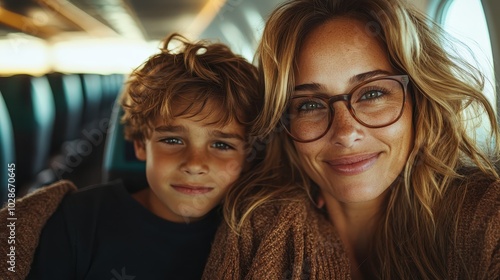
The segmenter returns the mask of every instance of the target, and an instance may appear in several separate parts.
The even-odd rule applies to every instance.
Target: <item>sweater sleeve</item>
[[[0,231],[0,240],[10,240],[10,242],[0,242],[0,253],[4,256],[9,256],[9,262],[3,260],[0,264],[0,271],[8,273],[3,275],[4,279],[25,279],[30,269],[31,264],[39,239],[42,229],[47,221],[55,211],[63,198],[67,193],[77,189],[72,182],[63,180],[50,186],[44,187],[24,197],[17,200],[12,204],[13,208],[7,205],[0,210],[0,219],[7,223],[8,229]]]
[[[450,274],[450,278],[479,279],[499,279],[500,271],[500,180],[490,184],[483,184],[480,182],[468,188],[462,211],[461,220],[458,229],[458,237],[456,243],[456,251],[451,251]]]
[[[251,217],[246,220],[239,234],[233,233],[226,224],[220,228],[212,247],[212,251],[205,269],[204,279],[350,279],[350,273],[349,264],[339,239],[331,224],[318,213],[310,204],[308,199],[298,201],[290,201],[262,206],[255,210]]]
[[[273,207],[260,207],[254,212],[250,218],[246,220],[240,232],[236,232],[229,227],[227,223],[222,223],[217,232],[212,245],[211,251],[204,272],[203,279],[207,280],[216,279],[226,280],[237,279],[244,279],[247,274],[255,256],[261,242],[262,237],[269,233],[271,225],[276,222],[273,219],[277,213],[277,209]]]
[[[497,183],[491,185],[489,191],[486,193],[484,205],[492,205],[491,218],[487,220],[485,244],[486,259],[486,263],[489,263],[487,270],[487,275],[484,275],[484,279],[496,279],[500,278],[500,182],[495,182]]]

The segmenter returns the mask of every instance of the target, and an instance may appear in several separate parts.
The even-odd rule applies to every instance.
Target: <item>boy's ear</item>
[[[133,141],[134,145],[135,154],[137,158],[138,159],[144,161],[146,160],[146,152],[145,145],[144,141],[140,140],[135,140]]]

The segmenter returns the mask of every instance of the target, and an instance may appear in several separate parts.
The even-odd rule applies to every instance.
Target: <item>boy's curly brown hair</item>
[[[128,80],[126,89],[121,98],[121,103],[124,113],[122,120],[125,132],[125,138],[131,141],[138,140],[143,141],[149,137],[153,128],[154,121],[160,116],[167,120],[180,116],[172,114],[175,104],[175,100],[188,99],[191,105],[181,115],[193,116],[200,112],[208,101],[215,103],[220,109],[213,113],[218,115],[218,124],[225,125],[234,120],[245,126],[247,135],[253,130],[252,124],[258,113],[263,99],[260,95],[256,68],[244,58],[235,54],[224,44],[201,41],[192,43],[180,34],[174,33],[164,40],[158,54],[152,56],[143,64],[133,71]],[[179,47],[169,49],[169,44],[180,43]]]

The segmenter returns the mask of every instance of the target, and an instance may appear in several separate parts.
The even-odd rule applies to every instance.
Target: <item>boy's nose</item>
[[[186,173],[190,175],[197,175],[206,174],[208,170],[208,159],[203,152],[194,150],[190,150],[190,151],[186,153],[186,158],[182,165],[181,166],[181,170]]]

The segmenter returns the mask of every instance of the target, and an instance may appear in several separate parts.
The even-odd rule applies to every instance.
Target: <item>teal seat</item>
[[[119,94],[121,90],[123,82],[123,75],[119,74],[110,74],[106,75],[101,75],[102,83],[101,81],[102,87],[102,99],[101,106],[100,112],[101,110],[101,115],[105,117],[109,117],[112,111],[112,109],[115,100]]]
[[[0,92],[0,163],[3,168],[4,166],[4,171],[0,173],[0,178],[1,182],[3,182],[0,186],[0,206],[4,204],[7,200],[9,176],[8,168],[7,168],[10,164],[15,163],[15,150],[14,135],[11,120],[7,110],[6,104]],[[17,178],[13,177],[15,179],[11,179],[11,182],[16,183],[12,182]],[[15,172],[10,174],[16,174]],[[16,167],[14,171],[17,169]]]
[[[14,133],[16,165],[16,175],[17,195],[23,195],[27,191],[36,180],[37,175],[48,167],[49,154],[55,117],[55,110],[54,101],[50,86],[45,76],[35,77],[29,75],[21,74],[8,77],[2,77],[0,80],[0,88],[11,120]]]
[[[123,112],[118,102],[115,102],[112,112],[104,150],[103,169],[103,175],[102,173],[103,182],[109,182],[115,180],[122,180],[125,186],[131,193],[144,188],[148,186],[146,178],[145,166],[145,162],[138,160],[135,156],[133,145],[132,143],[124,139],[123,125],[119,122]]]
[[[65,142],[74,140],[79,138],[82,129],[83,103],[83,95],[81,81],[78,75],[74,74],[50,73],[47,76],[49,82],[52,90],[55,104],[56,117],[51,149],[53,154],[58,153]]]
[[[100,110],[101,106],[103,91],[101,78],[99,74],[79,74],[82,85],[84,105],[83,112],[83,127],[86,129],[91,128],[95,128],[99,126],[99,122],[101,118]]]

